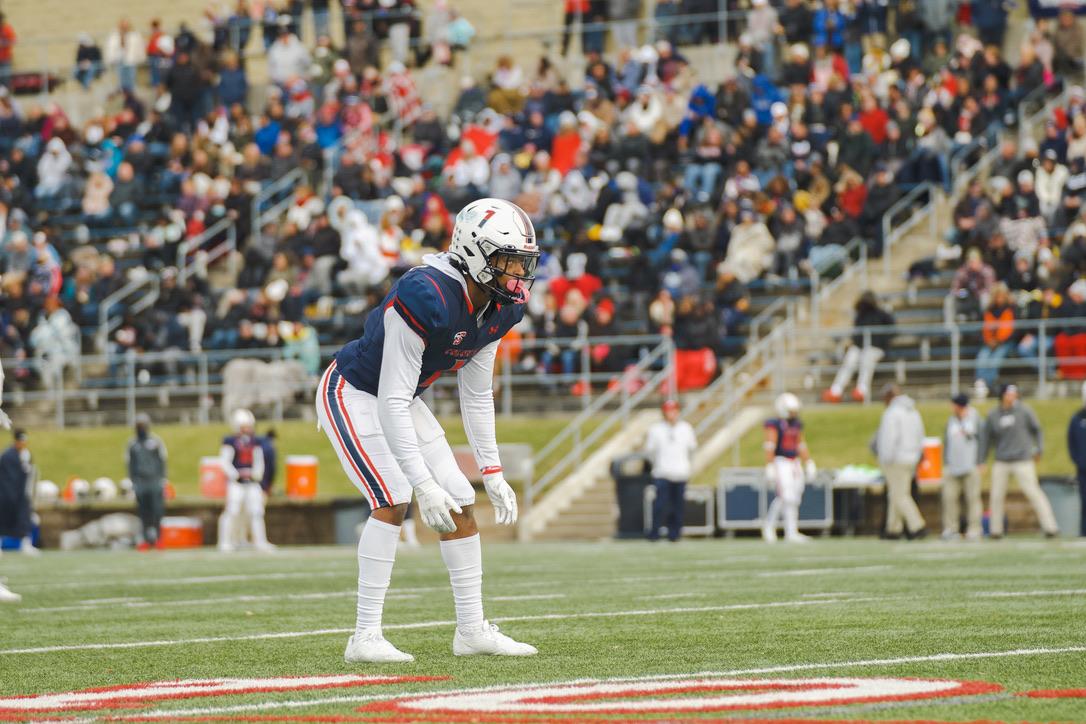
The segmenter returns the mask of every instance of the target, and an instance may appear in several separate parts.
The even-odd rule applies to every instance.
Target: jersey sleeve
[[[388,304],[406,324],[413,331],[425,340],[438,331],[448,328],[450,312],[445,293],[434,279],[422,272],[414,271],[405,275],[398,284],[395,294]]]
[[[422,365],[422,356],[425,348],[424,339],[410,333],[405,319],[401,324],[401,317],[390,310],[385,310],[385,334],[382,364],[378,390],[378,415],[383,432],[393,456],[410,484],[414,487],[432,478],[421,452],[409,408],[412,401]]]
[[[493,388],[492,384],[494,363],[499,342],[494,342],[481,349],[458,373],[458,381],[461,412],[465,430],[478,467],[484,475],[501,472],[502,468],[496,439]]]

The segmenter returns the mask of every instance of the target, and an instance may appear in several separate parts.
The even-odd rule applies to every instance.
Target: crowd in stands
[[[962,258],[950,287],[955,302],[952,313],[958,321],[978,323],[976,377],[978,388],[993,389],[1006,359],[1018,359],[1017,368],[1037,369],[1044,356],[1048,374],[1068,379],[1086,379],[1086,326],[1080,319],[1086,316],[1086,115],[1086,94],[1078,84],[1067,89],[1067,102],[1045,119],[1044,135],[1039,143],[1031,138],[1019,144],[1016,138],[1004,139],[987,182],[975,181],[954,209],[947,256]]]
[[[639,2],[565,1],[564,56],[579,19],[585,76],[570,77],[561,58],[501,57],[485,78],[463,77],[452,113],[442,117],[420,97],[410,65],[456,63],[456,54],[472,41],[471,23],[442,1],[421,18],[408,1],[343,0],[346,43],[337,48],[328,36],[327,2],[268,4],[255,22],[243,0],[231,14],[208,14],[208,34],[183,25],[171,35],[155,21],[146,37],[123,19],[100,51],[90,38],[81,38],[76,72],[80,83],[116,83],[117,108],[74,127],[61,107],[20,101],[0,87],[0,264],[4,289],[0,356],[28,360],[12,377],[30,381],[48,360],[80,346],[78,329],[96,330],[103,300],[142,273],[160,277],[160,300],[144,312],[109,309],[121,322],[108,338],[109,352],[280,347],[299,336],[331,343],[357,334],[364,314],[395,278],[430,251],[447,248],[456,210],[481,194],[511,199],[530,213],[545,252],[529,312],[516,336],[539,340],[636,332],[671,334],[678,348],[725,357],[742,352],[754,291],[801,287],[809,271],[843,264],[850,241],[860,238],[874,256],[882,250],[882,218],[911,184],[950,184],[948,154],[1008,122],[1018,101],[1072,61],[1063,22],[1038,29],[1013,68],[1002,56],[1002,27],[982,14],[954,19],[933,3],[755,0],[726,24],[738,55],[717,86],[683,54],[688,45],[715,40],[721,28],[715,2],[657,1],[655,35],[638,40]],[[1052,174],[1071,162],[1064,185],[1080,177],[1072,150],[1086,133],[1086,118],[1068,116],[1042,151],[1057,150],[1055,164],[1038,164],[1033,202],[1054,220],[1070,203],[1051,196]],[[298,167],[305,173],[283,217],[255,229],[251,201],[264,187]],[[241,271],[224,289],[202,256],[227,236],[203,234],[224,218],[236,227]],[[518,364],[542,372],[575,371],[581,359],[553,346],[525,352]],[[594,346],[592,370],[618,372],[639,354],[635,346]],[[246,70],[258,35],[271,82],[262,103],[254,104]],[[1046,247],[1017,210],[1007,246]],[[992,215],[1014,209],[1025,176],[1017,175]],[[307,43],[297,36],[306,7],[318,36]],[[52,341],[43,347],[33,337],[45,325]],[[177,255],[193,238],[203,243]]]

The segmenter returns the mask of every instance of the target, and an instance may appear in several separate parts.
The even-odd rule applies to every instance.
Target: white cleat
[[[278,546],[274,544],[267,542],[261,543],[255,543],[253,547],[255,551],[262,553],[272,553],[278,551]]]
[[[786,542],[791,543],[811,543],[812,539],[808,536],[799,532],[790,534],[785,537]]]
[[[33,557],[40,556],[42,552],[27,540],[24,540],[21,544],[19,550],[21,554]]]
[[[497,625],[484,621],[481,627],[471,632],[463,632],[458,626],[455,633],[453,644],[453,653],[457,656],[484,655],[520,656],[530,656],[539,653],[535,647],[525,643],[518,642],[500,632]]]
[[[0,602],[19,603],[23,598],[18,594],[11,591],[4,585],[0,583]]]
[[[414,657],[407,653],[400,651],[384,638],[380,630],[372,630],[360,635],[352,635],[349,639],[344,655],[345,663],[408,663],[414,661]]]
[[[762,537],[764,541],[769,543],[773,543],[777,542],[777,534],[775,528],[767,525],[762,527]]]

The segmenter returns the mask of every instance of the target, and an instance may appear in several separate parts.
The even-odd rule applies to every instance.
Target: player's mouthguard
[[[528,302],[530,295],[529,287],[520,279],[509,279],[506,284],[506,289],[517,297],[514,303],[521,304],[525,304]]]

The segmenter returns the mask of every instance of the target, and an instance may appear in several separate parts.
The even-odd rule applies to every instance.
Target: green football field
[[[413,665],[347,666],[341,655],[354,618],[355,552],[352,548],[284,549],[273,555],[220,555],[208,550],[145,553],[51,553],[35,558],[9,554],[0,559],[0,573],[24,598],[19,604],[0,604],[0,720],[573,722],[658,721],[1086,721],[1086,543],[1023,537],[983,545],[829,539],[804,546],[766,545],[752,539],[687,541],[677,544],[636,542],[484,545],[487,615],[515,638],[536,644],[540,655],[525,659],[457,658],[452,655],[453,605],[437,547],[400,551],[386,608],[386,636],[417,658]]]

